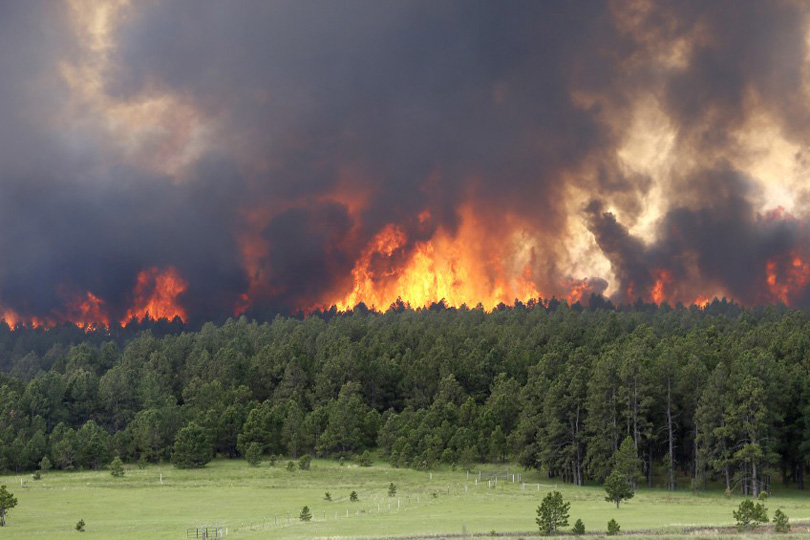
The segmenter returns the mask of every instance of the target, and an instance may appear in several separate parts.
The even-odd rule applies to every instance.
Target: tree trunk
[[[754,498],[757,498],[759,494],[759,486],[757,466],[756,460],[752,460],[752,487],[753,491],[752,494]]]
[[[668,440],[669,462],[669,484],[668,488],[670,492],[675,490],[675,481],[674,474],[675,470],[674,457],[674,438],[672,412],[671,389],[671,379],[667,381],[667,420]]]

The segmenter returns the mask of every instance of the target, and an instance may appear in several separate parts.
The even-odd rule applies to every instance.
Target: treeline
[[[278,317],[268,324],[233,319],[220,326],[206,324],[198,331],[158,337],[148,330],[125,342],[98,337],[68,346],[45,331],[0,328],[0,344],[13,342],[0,353],[0,468],[14,471],[33,470],[45,455],[56,468],[99,468],[118,455],[125,460],[166,461],[178,431],[193,422],[205,430],[213,452],[229,457],[242,456],[251,443],[258,443],[265,454],[351,456],[375,448],[396,466],[430,468],[440,463],[464,465],[513,459],[568,483],[601,482],[610,473],[619,444],[629,435],[649,485],[699,489],[711,482],[755,495],[776,480],[803,486],[803,476],[810,459],[810,327],[806,313],[773,307],[748,310],[717,301],[707,309],[640,306],[622,311],[589,307],[519,305],[489,313],[476,309],[392,310],[384,314],[362,313],[303,319]]]

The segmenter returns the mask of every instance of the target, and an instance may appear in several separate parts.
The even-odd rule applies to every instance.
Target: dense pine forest
[[[0,325],[0,470],[34,471],[45,457],[58,469],[103,468],[117,455],[125,461],[157,461],[170,459],[176,435],[186,426],[200,426],[213,454],[237,459],[255,442],[265,455],[354,457],[373,449],[396,466],[429,469],[444,463],[466,468],[477,463],[513,460],[575,485],[605,480],[621,442],[630,436],[648,485],[676,489],[720,488],[754,495],[780,481],[803,488],[803,475],[810,461],[810,324],[806,313],[773,306],[748,310],[718,300],[704,309],[641,305],[619,310],[592,300],[591,306],[517,305],[487,313],[480,309],[392,309],[382,315],[361,310],[346,314],[327,313],[303,319],[279,316],[267,324],[240,319],[190,330],[177,321],[154,323],[151,328],[83,331],[71,325],[48,330]]]

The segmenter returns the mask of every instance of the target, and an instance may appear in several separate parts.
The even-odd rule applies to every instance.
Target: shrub
[[[256,442],[251,442],[247,447],[245,451],[245,458],[249,465],[255,467],[259,465],[261,461],[262,453],[262,449],[260,444]]]
[[[80,532],[84,532],[85,528],[85,522],[82,518],[75,524],[75,529]]]
[[[308,522],[312,519],[312,515],[310,510],[308,506],[304,506],[301,511],[299,518],[302,521]]]
[[[307,454],[301,457],[298,461],[298,466],[300,470],[310,470],[311,463],[312,459],[311,455]]]
[[[350,493],[350,501],[353,502],[358,502],[358,496],[355,490]]]
[[[607,526],[607,535],[615,535],[619,533],[620,531],[620,526],[616,521],[615,519],[611,519],[608,523]]]
[[[38,470],[34,472],[32,476],[34,480],[40,480],[41,478],[41,472]]]
[[[368,450],[365,450],[360,456],[358,460],[359,465],[363,467],[370,467],[372,464],[372,459],[370,454]]]
[[[111,475],[114,477],[123,477],[125,473],[123,467],[123,463],[119,456],[116,456],[112,461],[109,466]]]
[[[296,463],[293,461],[291,460],[287,462],[286,469],[289,472],[294,472],[296,469]]]
[[[41,460],[39,464],[40,469],[42,472],[46,472],[52,468],[52,464],[48,457],[44,456]]]
[[[274,467],[276,464],[278,460],[278,456],[274,454],[271,454],[268,459],[270,468],[271,467]]]
[[[786,533],[790,531],[791,527],[789,523],[789,518],[781,509],[777,509],[774,513],[773,521],[775,528],[776,532],[782,533]]]
[[[143,453],[142,453],[139,458],[137,462],[137,464],[138,468],[142,470],[146,468],[148,464],[148,461],[145,454]]]
[[[579,536],[580,535],[584,535],[585,533],[585,528],[584,524],[581,519],[577,519],[572,529],[572,533]]]
[[[537,515],[536,522],[540,529],[541,534],[556,534],[559,528],[568,526],[568,521],[570,504],[564,501],[562,495],[559,491],[554,491],[547,494],[544,498],[541,504],[537,509]]]
[[[327,501],[332,501],[332,497],[330,492],[325,492],[324,496],[324,500]]]
[[[396,495],[397,491],[397,487],[393,482],[389,484],[388,491],[388,495],[389,497],[393,497]]]
[[[735,519],[739,530],[753,529],[757,524],[768,522],[767,510],[763,504],[759,503],[754,503],[751,499],[747,499],[741,502],[737,510],[733,511],[733,516]]]

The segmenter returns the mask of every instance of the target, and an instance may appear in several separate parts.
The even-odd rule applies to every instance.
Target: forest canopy
[[[569,483],[602,482],[611,472],[619,446],[629,437],[640,464],[639,484],[698,489],[711,484],[756,495],[777,479],[803,487],[803,475],[810,458],[810,329],[807,313],[774,306],[749,309],[718,300],[704,309],[641,305],[620,310],[593,305],[521,305],[486,312],[481,309],[393,309],[381,315],[363,310],[304,318],[278,317],[264,324],[242,318],[193,330],[170,324],[116,334],[62,327],[49,330],[0,326],[0,470],[34,470],[45,456],[58,469],[101,468],[117,455],[125,461],[169,461],[179,432],[190,426],[203,431],[212,455],[236,458],[259,445],[264,455],[351,457],[372,449],[396,466],[428,469],[442,463],[459,465],[514,460]]]

